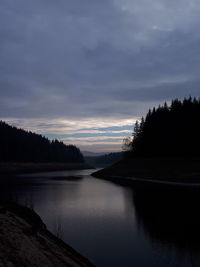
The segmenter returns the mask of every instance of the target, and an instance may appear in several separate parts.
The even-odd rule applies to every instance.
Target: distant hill
[[[106,154],[99,156],[95,156],[85,157],[86,162],[92,166],[97,167],[101,167],[111,165],[123,159],[123,152],[114,152],[112,153]]]
[[[63,142],[56,140],[51,141],[47,138],[41,135],[13,127],[2,121],[0,121],[0,162],[64,162],[68,163],[73,162],[84,162],[84,158],[80,151],[76,146],[72,145],[65,145]]]
[[[105,155],[105,152],[97,152],[85,151],[81,151],[82,154],[86,157],[95,157]]]
[[[96,163],[99,164],[113,164],[123,159],[123,152],[114,152],[112,153],[111,153],[97,157],[96,159]]]

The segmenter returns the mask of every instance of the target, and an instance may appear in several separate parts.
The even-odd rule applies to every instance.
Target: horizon
[[[1,62],[0,75],[0,118],[12,125],[41,134],[51,139],[57,138],[67,144],[75,144],[81,151],[102,152],[113,152],[121,150],[123,138],[132,135],[135,121],[145,115],[149,109],[170,101],[175,98],[182,99],[189,96],[199,97],[200,93],[199,67],[200,63],[200,34],[197,30],[200,25],[199,11],[200,5],[197,1],[152,1],[147,5],[145,0],[123,0],[94,1],[86,0],[84,4],[80,1],[60,1],[54,2],[45,0],[32,2],[23,0],[17,1],[9,1],[3,0],[0,4],[0,34],[1,38],[0,51]]]

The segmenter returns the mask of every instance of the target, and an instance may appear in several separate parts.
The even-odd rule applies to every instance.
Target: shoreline
[[[109,180],[117,183],[124,184],[128,184],[144,186],[151,186],[165,187],[169,186],[180,187],[196,187],[200,188],[200,159],[166,159],[160,158],[154,159],[143,158],[139,159],[129,159],[123,160],[109,167],[91,174],[97,178]]]
[[[196,188],[200,189],[200,181],[196,183],[192,182],[181,182],[165,180],[161,180],[142,178],[131,177],[117,176],[111,176],[113,175],[107,176],[103,176],[95,175],[95,173],[93,173],[92,176],[96,178],[114,182],[115,183],[123,185],[137,185],[144,186],[146,187],[147,185],[153,187],[162,187],[164,186],[171,187],[188,188]]]
[[[90,169],[94,169],[90,165],[84,162],[82,163],[64,163],[52,162],[48,163],[26,162],[28,163],[20,162],[1,162],[0,165],[0,175],[13,175],[23,173],[30,173],[41,172],[69,170],[73,170]]]

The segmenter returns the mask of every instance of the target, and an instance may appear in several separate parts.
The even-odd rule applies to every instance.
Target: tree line
[[[41,135],[28,131],[14,127],[9,125],[3,121],[0,121],[0,162],[84,162],[84,158],[80,151],[76,146],[72,145],[66,145],[62,142],[55,139],[51,141],[47,138]]]
[[[200,157],[200,99],[188,97],[181,101],[177,99],[173,100],[169,106],[166,102],[163,106],[160,106],[149,110],[145,117],[141,118],[140,122],[136,121],[133,134],[133,140],[127,147],[129,148],[128,157]]]

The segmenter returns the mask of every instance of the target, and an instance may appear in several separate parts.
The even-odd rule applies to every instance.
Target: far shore
[[[48,163],[34,162],[1,162],[0,165],[0,175],[5,174],[3,175],[10,174],[30,173],[39,172],[53,171],[70,170],[93,169],[92,168],[92,167],[86,163],[64,163],[52,162]]]

